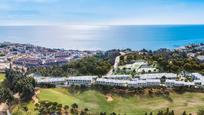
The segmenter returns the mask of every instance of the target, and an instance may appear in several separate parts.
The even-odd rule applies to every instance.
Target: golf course
[[[0,73],[0,84],[1,86],[1,82],[5,79],[5,74]]]
[[[167,108],[174,111],[176,115],[181,115],[184,110],[188,113],[196,113],[199,109],[203,109],[204,107],[204,93],[196,93],[188,92],[181,94],[172,93],[171,92],[170,97],[172,101],[163,97],[159,96],[150,97],[148,96],[120,96],[116,94],[111,94],[112,101],[107,101],[107,96],[97,91],[93,90],[89,90],[72,94],[66,89],[62,88],[51,88],[49,89],[39,89],[39,93],[37,96],[40,102],[41,101],[46,100],[60,103],[64,105],[70,105],[74,103],[78,104],[80,109],[89,108],[90,112],[93,114],[97,114],[100,112],[105,112],[109,113],[114,112],[130,115],[144,115],[146,111],[147,112],[151,112],[155,113],[159,111],[160,110],[164,110]],[[20,114],[27,114],[23,111],[22,107],[27,106],[29,111],[26,112],[34,115],[38,113],[33,109],[35,108],[33,103],[29,101],[29,103],[18,105],[18,107],[15,107],[13,111],[14,115],[20,112]]]
[[[0,74],[0,81],[3,81],[5,78],[5,74],[1,73]]]

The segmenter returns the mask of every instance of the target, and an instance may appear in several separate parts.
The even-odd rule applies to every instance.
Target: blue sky
[[[204,24],[204,0],[0,0],[0,25],[57,25],[61,24],[74,25],[118,25],[151,24]]]
[[[28,43],[53,48],[80,49],[100,49],[123,48],[129,47],[134,49],[149,48],[169,47],[178,46],[185,44],[203,41],[204,37],[203,36],[204,27],[188,28],[184,28],[180,29],[175,27],[172,32],[171,28],[157,29],[146,29],[134,27],[130,27],[112,26],[115,25],[146,25],[185,24],[204,24],[204,0],[0,0],[0,42],[9,41],[9,42]]]

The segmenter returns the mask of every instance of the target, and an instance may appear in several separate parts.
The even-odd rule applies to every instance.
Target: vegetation
[[[175,114],[175,115],[184,113],[184,109],[187,113],[194,113],[201,109],[203,109],[204,105],[203,97],[204,95],[203,93],[195,93],[188,92],[180,94],[174,93],[170,93],[170,97],[168,98],[161,96],[144,96],[146,95],[141,96],[125,95],[121,96],[117,94],[111,94],[113,99],[113,101],[109,102],[107,101],[106,94],[104,94],[98,91],[94,90],[86,90],[81,92],[69,93],[71,92],[66,90],[68,89],[58,88],[56,88],[52,89],[40,89],[40,93],[38,96],[40,100],[41,101],[48,100],[46,101],[56,102],[62,104],[63,106],[68,105],[72,105],[70,104],[76,103],[81,107],[90,109],[90,113],[94,114],[94,113],[98,114],[101,112],[106,112],[106,114],[110,114],[110,113],[114,112],[122,114],[127,113],[125,114],[137,113],[138,115],[142,115],[146,112],[152,112],[152,113],[157,115],[158,111],[164,110],[169,107],[170,109],[174,110]],[[171,98],[171,100],[168,99]]]
[[[0,52],[0,57],[6,56],[5,55],[5,54]]]
[[[3,82],[5,78],[5,74],[1,73],[0,74],[0,88],[1,86],[2,81]]]
[[[120,55],[120,50],[118,49],[112,49],[114,50],[110,50],[106,51],[103,55],[103,53],[99,54],[97,54],[97,57],[107,60],[111,65],[114,65],[115,59],[116,57]],[[125,50],[124,49],[124,51],[125,51]]]
[[[131,63],[131,61],[141,59],[147,60],[149,64],[153,64],[156,63],[160,66],[158,66],[161,71],[170,72],[175,72],[175,73],[183,71],[196,72],[204,73],[204,63],[201,62],[195,58],[189,57],[187,57],[187,54],[185,52],[171,51],[167,49],[162,49],[152,52],[154,51],[148,51],[144,49],[139,53],[139,52],[128,54],[124,56],[121,56],[121,60],[120,65],[126,64],[127,63]],[[144,53],[141,53],[142,52]]]
[[[39,68],[32,68],[28,71],[33,72],[38,72],[45,76],[59,76],[76,75],[96,75],[100,76],[105,74],[110,70],[111,66],[111,65],[108,61],[98,57],[94,56],[92,57],[86,57],[82,59],[73,61],[68,64],[61,67],[57,66],[47,68],[43,67]]]
[[[38,115],[38,112],[34,109],[36,108],[34,104],[34,102],[33,104],[31,100],[30,102],[26,102],[20,103],[14,106],[14,108],[12,110],[12,115]]]
[[[31,77],[27,77],[23,74],[19,72],[11,70],[12,69],[7,69],[5,73],[7,74],[5,74],[4,87],[3,85],[4,90],[3,91],[7,90],[8,88],[9,94],[11,90],[11,94],[14,95],[15,93],[19,93],[20,95],[20,97],[23,101],[30,100],[32,96],[34,93],[35,84],[35,80]],[[6,99],[2,99],[4,100],[8,100],[6,96],[1,97]]]
[[[0,103],[5,103],[10,104],[14,99],[14,98],[10,90],[6,88],[0,88]]]

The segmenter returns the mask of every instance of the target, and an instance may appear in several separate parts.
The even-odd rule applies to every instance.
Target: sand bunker
[[[112,96],[109,94],[105,96],[107,97],[106,98],[107,102],[112,102],[113,100]]]

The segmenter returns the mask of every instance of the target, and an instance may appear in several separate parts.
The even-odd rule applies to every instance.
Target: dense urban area
[[[83,51],[75,50],[53,49],[28,44],[24,44],[4,42],[0,44],[0,104],[0,114],[32,114],[38,114],[43,115],[47,114],[56,115],[66,114],[81,115],[110,115],[124,114],[131,115],[200,115],[204,115],[204,102],[202,96],[204,96],[204,43],[194,44],[173,49],[162,48],[154,51],[145,49],[136,51],[129,49],[116,49],[105,51]],[[139,101],[140,99],[151,104],[152,100],[162,101],[161,99],[167,100],[168,104],[154,109],[148,108],[149,107],[140,108],[140,106],[148,106],[148,103],[143,103]],[[186,102],[179,108],[175,108],[179,105],[174,105],[176,102],[176,96],[186,97],[190,96],[191,101],[197,100],[198,106],[194,106],[197,102]],[[58,94],[64,94],[59,97],[53,96]],[[117,106],[122,103],[121,108]],[[81,100],[88,101],[83,103]],[[193,99],[197,97],[202,99]],[[89,101],[93,96],[93,100]],[[91,104],[93,103],[98,104],[98,105]],[[148,101],[143,99],[149,99]],[[98,108],[94,106],[99,106]]]

